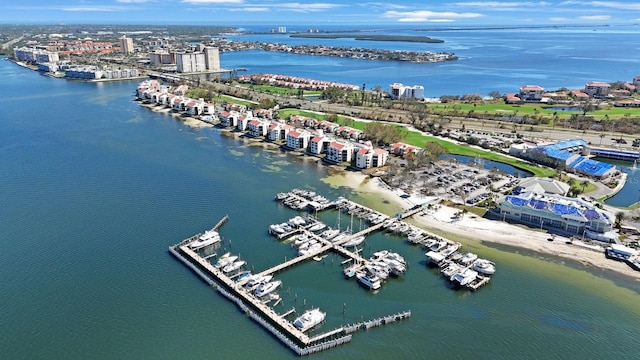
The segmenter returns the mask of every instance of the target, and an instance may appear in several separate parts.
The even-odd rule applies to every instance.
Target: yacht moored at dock
[[[326,316],[326,312],[322,312],[319,308],[314,308],[304,312],[301,316],[297,318],[293,321],[293,325],[297,327],[300,331],[305,332],[311,329],[319,324],[324,320]]]

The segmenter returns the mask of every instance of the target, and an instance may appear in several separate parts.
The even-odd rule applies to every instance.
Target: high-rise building
[[[191,52],[189,53],[176,53],[176,59],[177,71],[183,73],[202,72],[207,70],[207,67],[205,57],[205,53],[199,52]]]
[[[280,27],[278,27],[278,33],[285,33],[287,32],[287,28],[282,26]]]
[[[220,69],[220,62],[219,49],[216,47],[206,47],[204,50],[205,57],[206,69],[212,71],[219,71]]]
[[[122,52],[125,53],[132,53],[134,50],[133,39],[131,38],[127,38],[127,37],[123,35],[120,39],[120,47]]]

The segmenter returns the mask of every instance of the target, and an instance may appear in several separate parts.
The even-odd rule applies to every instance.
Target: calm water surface
[[[305,186],[333,198],[344,194],[370,205],[381,205],[375,196],[363,197],[319,180],[327,174],[318,163],[225,137],[216,129],[193,130],[169,116],[152,112],[132,100],[136,82],[92,84],[51,79],[0,60],[0,105],[4,109],[0,122],[0,270],[3,295],[0,304],[0,347],[5,359],[63,358],[67,359],[286,358],[294,355],[167,253],[168,246],[214,225],[226,213],[231,219],[221,230],[224,249],[238,253],[257,271],[294,255],[293,249],[267,236],[267,226],[297,214],[273,202],[274,193]],[[355,335],[351,344],[315,356],[320,359],[423,358],[565,359],[569,358],[630,359],[640,352],[637,333],[640,322],[640,284],[614,275],[520,252],[468,242],[465,247],[497,262],[498,272],[490,284],[476,293],[451,290],[435,271],[424,266],[424,251],[397,237],[377,233],[366,240],[365,255],[382,248],[399,251],[411,265],[405,278],[389,281],[376,295],[365,291],[354,282],[343,280],[339,257],[330,254],[323,262],[309,262],[277,275],[283,282],[281,311],[318,305],[329,314],[320,332],[348,323],[410,309],[414,315],[407,321]],[[320,214],[329,225],[338,222],[335,211]],[[382,205],[389,214],[398,210]]]

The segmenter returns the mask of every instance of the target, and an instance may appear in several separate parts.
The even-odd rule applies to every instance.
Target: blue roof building
[[[579,199],[567,197],[555,194],[544,194],[533,192],[523,192],[517,195],[507,195],[498,200],[499,209],[503,218],[533,227],[569,235],[582,235],[599,240],[606,239],[616,240],[616,235],[611,231],[614,224],[612,216],[588,203]]]
[[[590,159],[586,156],[590,154],[590,149],[586,141],[582,139],[569,140],[561,141],[555,144],[539,146],[533,148],[526,152],[522,153],[522,156],[533,161],[550,166],[565,167],[567,170],[593,177],[602,178],[608,177],[614,173],[616,168],[614,165]]]

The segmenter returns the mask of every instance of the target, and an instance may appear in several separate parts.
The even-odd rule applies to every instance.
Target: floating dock
[[[282,314],[277,313],[268,302],[254,295],[252,290],[245,287],[246,279],[236,282],[232,280],[233,275],[228,275],[207,261],[216,254],[201,256],[187,245],[203,234],[198,233],[168,248],[170,253],[202,278],[206,283],[228,299],[236,303],[239,308],[293,351],[300,356],[307,355],[335,347],[351,341],[351,333],[388,324],[411,317],[411,311],[407,311],[337,328],[310,338],[285,318],[296,312],[294,308]],[[329,251],[333,251],[347,258],[345,262],[363,263],[367,261],[356,252],[350,251],[341,245],[355,238],[383,229],[383,223],[379,219],[401,221],[423,211],[423,207],[417,206],[391,217],[343,198],[329,202],[324,199],[320,205],[306,206],[316,211],[330,207],[344,208],[349,207],[370,213],[379,221],[356,233],[350,234],[335,242],[323,238],[308,230],[316,221],[293,229],[285,234],[273,234],[281,239],[302,232],[322,245],[318,248],[257,273],[256,275],[270,275],[311,259],[320,257]],[[303,190],[290,194],[288,198],[302,203],[310,200]],[[487,283],[491,279],[487,276],[474,282],[470,288],[474,290]],[[225,216],[211,229],[217,231],[229,218]],[[425,231],[428,236],[436,236]]]

